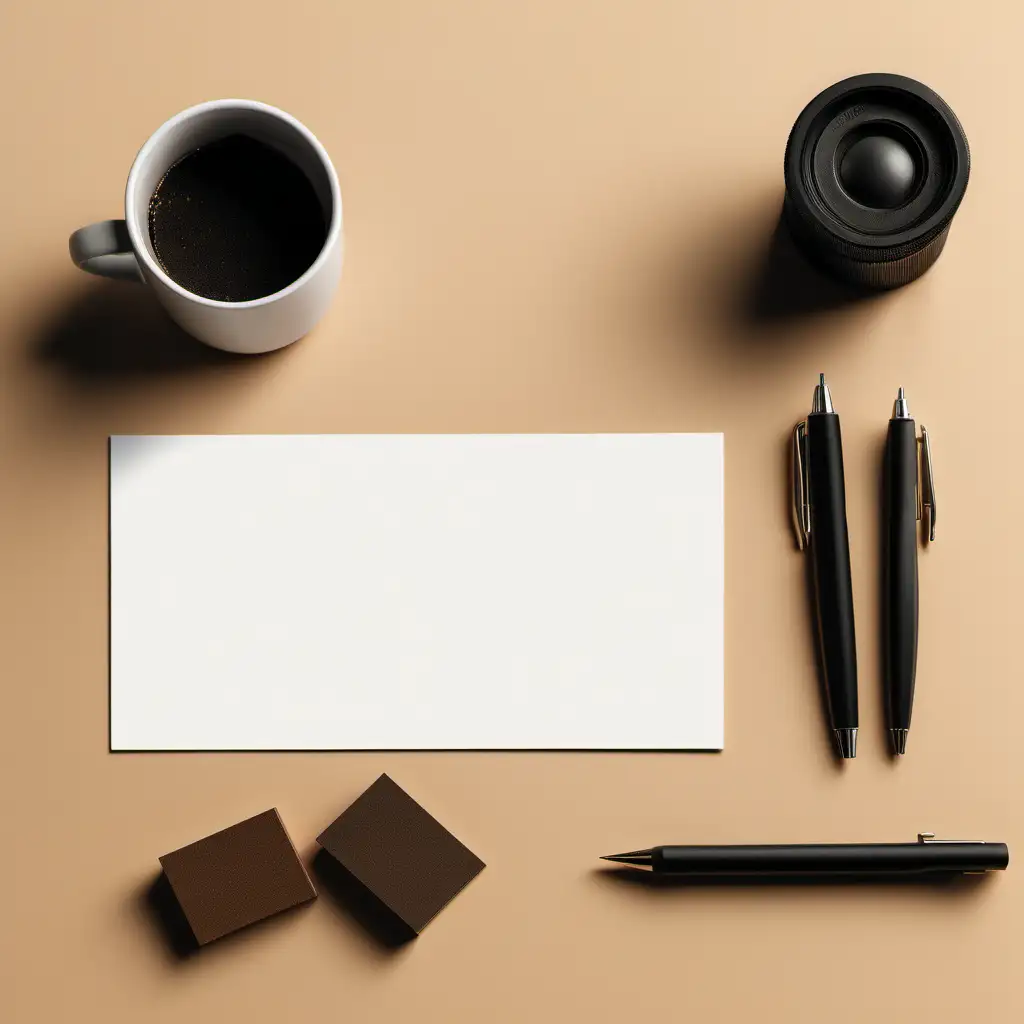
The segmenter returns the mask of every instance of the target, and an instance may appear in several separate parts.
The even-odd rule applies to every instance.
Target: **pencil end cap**
[[[894,728],[889,730],[894,754],[900,756],[905,755],[908,735],[908,729],[904,728]]]
[[[846,759],[856,758],[857,736],[858,729],[856,727],[852,728],[833,729],[837,749],[841,758]]]

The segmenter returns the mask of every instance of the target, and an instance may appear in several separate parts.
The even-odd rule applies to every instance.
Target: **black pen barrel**
[[[812,562],[821,662],[833,729],[856,729],[858,724],[857,667],[852,586],[840,419],[835,413],[816,413],[807,417],[807,449],[810,519],[809,553]]]
[[[1009,859],[1008,848],[1004,843],[962,842],[917,842],[889,844],[703,846],[665,846],[652,850],[652,867],[655,872],[671,874],[738,876],[835,874],[848,875],[948,874],[1006,869]]]
[[[890,729],[908,729],[910,725],[917,662],[919,597],[917,539],[917,439],[914,419],[890,419],[885,454],[884,489],[883,615],[885,694]]]

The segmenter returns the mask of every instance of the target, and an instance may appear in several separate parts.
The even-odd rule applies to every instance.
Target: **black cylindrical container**
[[[891,74],[867,74],[846,79],[820,93],[800,114],[791,132],[785,154],[785,217],[799,245],[814,262],[849,282],[879,288],[897,287],[917,278],[934,263],[943,249],[953,217],[968,185],[970,158],[966,135],[952,110],[935,92],[913,79]]]

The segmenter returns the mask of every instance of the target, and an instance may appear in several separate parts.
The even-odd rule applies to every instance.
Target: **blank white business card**
[[[111,747],[115,750],[453,749],[720,749],[723,744],[723,440],[721,434],[575,435],[116,436],[110,442],[111,634]]]

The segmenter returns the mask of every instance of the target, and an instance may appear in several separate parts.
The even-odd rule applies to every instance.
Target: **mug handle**
[[[139,281],[143,280],[132,246],[126,223],[123,219],[98,222],[81,228],[70,235],[69,248],[72,261],[81,269],[90,273],[109,278]]]

